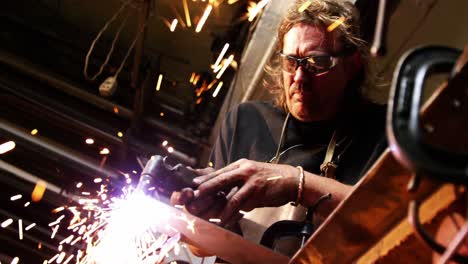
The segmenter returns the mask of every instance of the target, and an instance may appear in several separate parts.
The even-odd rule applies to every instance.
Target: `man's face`
[[[295,71],[288,72],[283,69],[283,79],[287,106],[292,115],[298,120],[307,122],[311,121],[328,120],[334,118],[339,110],[347,83],[351,76],[350,72],[345,70],[346,68],[344,58],[336,58],[336,65],[327,72],[318,74],[307,71],[302,63]],[[333,54],[340,49],[339,45],[334,45],[336,37],[327,37],[322,30],[315,26],[304,24],[297,24],[285,34],[283,41],[283,54],[299,58],[306,57],[312,55],[328,55]]]

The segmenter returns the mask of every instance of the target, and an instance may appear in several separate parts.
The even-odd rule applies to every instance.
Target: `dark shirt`
[[[270,102],[247,102],[239,105],[230,111],[227,115],[211,154],[211,160],[216,170],[242,158],[264,162],[270,161],[275,155],[280,139],[282,127],[287,114]],[[347,115],[345,128],[340,130],[333,160],[338,166],[336,173],[337,179],[346,184],[355,184],[363,175],[383,151],[387,145],[385,137],[385,107],[370,103],[366,103],[358,110],[354,111],[353,115]],[[323,162],[326,150],[333,133],[342,122],[335,121],[301,122],[290,116],[283,146],[281,152],[279,163],[297,166],[302,166],[305,170],[316,174],[320,174],[320,166]]]

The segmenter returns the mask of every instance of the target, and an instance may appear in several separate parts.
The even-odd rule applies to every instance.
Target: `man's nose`
[[[297,82],[303,82],[305,81],[307,76],[306,77],[306,72],[303,66],[301,65],[299,65],[296,69],[294,76],[294,81]]]

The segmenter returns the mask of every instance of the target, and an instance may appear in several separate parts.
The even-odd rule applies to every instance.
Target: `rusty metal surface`
[[[372,263],[395,263],[395,257],[400,256],[409,263],[413,263],[416,258],[422,259],[421,263],[426,263],[431,262],[431,250],[421,241],[415,237],[414,220],[409,220],[411,214],[409,211],[407,219],[404,219],[389,232],[377,243],[358,259],[357,264]],[[418,220],[419,227],[424,229],[427,234],[432,234],[434,229],[435,225],[442,216],[454,210],[453,205],[463,197],[460,193],[460,189],[456,186],[452,184],[445,184],[424,201],[420,201],[421,206],[419,207]]]
[[[404,167],[394,158],[389,148],[380,158],[356,186],[350,194],[338,207],[301,250],[292,258],[291,263],[350,263],[358,258],[378,241],[405,217],[409,201],[415,199],[423,199],[436,190],[441,183],[431,178],[424,178],[415,194],[408,194],[407,185],[410,181],[412,173]],[[466,104],[468,97],[468,67],[458,67],[460,71],[450,83],[441,86],[423,108],[421,115],[422,121],[427,124],[429,122],[438,128],[426,139],[446,147],[465,150],[468,145],[468,137],[464,136],[468,130],[468,123],[465,119],[468,115],[468,108]],[[450,136],[455,132],[458,136]]]
[[[388,150],[387,150],[359,183],[354,188],[350,195],[345,199],[309,240],[305,246],[293,258],[291,263],[350,263],[361,255],[374,244],[396,224],[406,216],[408,202],[415,197],[424,197],[437,188],[437,183],[427,180],[423,181],[419,187],[419,191],[413,196],[406,191],[406,187],[411,177],[411,173],[399,164]]]

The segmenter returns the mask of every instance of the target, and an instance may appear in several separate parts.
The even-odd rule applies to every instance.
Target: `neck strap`
[[[284,121],[282,129],[278,146],[274,157],[271,161],[271,163],[277,164],[279,161],[280,156],[280,152],[284,144],[284,141],[286,137],[286,133],[287,127],[290,117],[290,112],[288,112]]]

